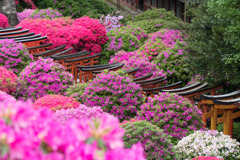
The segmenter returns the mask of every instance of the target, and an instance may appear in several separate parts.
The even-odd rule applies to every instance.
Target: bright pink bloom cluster
[[[4,14],[0,13],[0,27],[4,28],[9,27],[8,19]]]
[[[63,66],[58,63],[54,62],[53,59],[43,59],[41,58],[36,61],[31,63],[24,69],[19,78],[23,83],[18,85],[18,88],[22,88],[19,92],[19,98],[30,99],[34,100],[49,94],[65,94],[66,90],[69,86],[73,84],[73,77],[71,73],[67,72]]]
[[[26,19],[20,22],[17,26],[17,27],[21,27],[24,29],[29,29],[30,32],[34,32],[36,34],[40,34],[43,36],[47,36],[48,38],[45,43],[50,43],[50,41],[55,37],[53,36],[58,30],[58,29],[69,26],[75,21],[70,18],[58,18],[56,19],[51,20],[49,19]],[[52,47],[55,48],[55,45]]]
[[[35,101],[33,105],[35,109],[36,108],[47,108],[52,110],[53,111],[59,110],[62,109],[77,108],[80,104],[79,102],[75,101],[75,99],[71,97],[68,97],[60,95],[47,95],[45,96],[40,98]]]
[[[127,123],[131,123],[139,121],[143,121],[142,120],[130,119],[131,120],[126,120],[121,123],[120,125],[126,124]]]
[[[31,32],[34,32],[43,36],[48,36],[48,39],[46,43],[50,43],[49,42],[53,43],[53,48],[63,45],[67,45],[67,48],[72,47],[74,48],[73,52],[84,50],[92,51],[91,52],[92,54],[99,53],[102,51],[101,45],[105,44],[108,40],[107,36],[106,35],[106,30],[104,26],[97,21],[99,20],[86,17],[82,17],[80,18],[75,20],[75,21],[69,18],[60,18],[51,20],[47,19],[37,19],[31,20],[27,19],[21,22],[18,26],[22,26],[25,29],[30,29]]]
[[[5,92],[1,91],[0,92],[0,103],[10,102],[14,102],[17,100],[15,98]]]
[[[90,106],[98,106],[102,107],[104,111],[114,115],[118,117],[121,120],[130,119],[134,117],[139,109],[140,109],[140,105],[144,103],[144,97],[141,93],[141,88],[139,84],[133,83],[131,79],[130,78],[125,76],[120,76],[117,71],[116,73],[112,71],[108,73],[106,72],[101,72],[103,73],[97,75],[95,79],[91,82],[90,82],[83,95],[83,101],[85,105]]]
[[[17,12],[18,21],[20,22],[25,19],[27,18],[31,18],[30,17],[34,11],[33,9],[27,9],[23,10],[23,12]]]
[[[176,94],[172,94],[167,92],[162,92],[164,93],[159,93],[159,95],[155,95],[154,98],[149,97],[146,103],[141,106],[141,110],[138,112],[138,116],[135,118],[141,120],[146,120],[156,125],[160,128],[164,129],[165,133],[172,136],[172,140],[174,144],[175,143],[182,138],[191,133],[195,130],[198,130],[202,128],[202,122],[201,120],[202,114],[198,107],[193,105],[189,100],[180,96]]]
[[[33,61],[33,56],[28,53],[27,48],[21,43],[17,43],[13,41],[15,40],[9,39],[3,39],[5,40],[0,40],[0,66],[2,66],[6,68],[7,69],[11,69],[14,73],[19,74],[29,63]]]
[[[80,104],[78,108],[74,108],[66,109],[57,110],[53,115],[53,119],[61,124],[65,125],[63,124],[67,123],[65,122],[71,119],[76,119],[80,120],[85,119],[95,119],[100,118],[104,115],[102,114],[109,114],[102,111],[101,107],[88,107],[82,104]]]
[[[154,77],[162,76],[166,76],[165,72],[164,74],[163,71],[164,70],[160,70],[156,67],[157,65],[149,61],[146,55],[136,52],[130,52],[120,51],[112,58],[111,59],[109,63],[111,63],[120,62],[125,64],[122,69],[127,71],[138,67],[139,69],[135,75],[134,75],[136,78],[147,75],[147,74],[152,73],[153,73],[152,79]]]
[[[0,66],[0,91],[3,91],[7,93],[11,93],[15,92],[16,88],[16,86],[17,76],[11,71],[9,71],[5,68]]]
[[[110,115],[104,115],[101,119],[93,120],[86,119],[82,120],[76,120],[68,121],[65,126],[59,124],[52,119],[52,112],[47,109],[41,109],[35,110],[29,102],[16,102],[12,103],[0,103],[0,136],[1,152],[0,159],[9,159],[40,160],[52,159],[53,160],[74,160],[78,159],[97,160],[143,160],[145,159],[143,155],[143,149],[140,144],[136,144],[130,149],[123,149],[124,144],[122,138],[124,134],[124,130],[120,128],[118,119]]]
[[[225,160],[223,159],[218,159],[217,157],[213,157],[207,156],[209,157],[200,156],[196,158],[191,159],[194,160]]]

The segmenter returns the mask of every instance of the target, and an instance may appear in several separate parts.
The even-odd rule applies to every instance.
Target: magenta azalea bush
[[[9,27],[8,19],[4,14],[0,13],[0,27],[4,28]]]
[[[166,74],[162,72],[164,71],[157,68],[157,65],[149,61],[147,57],[145,55],[141,56],[142,55],[137,52],[131,52],[121,51],[117,53],[116,53],[114,57],[110,59],[110,62],[108,63],[113,63],[120,62],[125,64],[122,69],[126,71],[130,70],[134,68],[139,68],[139,69],[134,76],[137,78],[140,77],[144,76],[150,73],[154,73],[153,74],[152,78],[160,76],[166,76]]]
[[[141,93],[141,89],[140,85],[137,84],[132,82],[132,81],[129,77],[125,76],[121,76],[118,72],[110,71],[112,72],[101,72],[103,73],[97,75],[95,79],[88,84],[90,85],[87,86],[83,95],[83,100],[84,104],[91,107],[95,106],[99,106],[102,107],[103,111],[107,112],[116,116],[121,120],[130,119],[134,117],[142,104],[143,104],[145,98],[144,97]]]
[[[64,125],[68,120],[73,119],[82,120],[87,118],[88,119],[94,119],[101,118],[104,114],[108,114],[102,111],[101,107],[88,107],[82,104],[81,104],[76,108],[65,109],[57,110],[53,115],[53,119],[61,124],[63,124]]]
[[[68,97],[60,95],[47,95],[45,96],[40,98],[35,101],[33,105],[35,109],[36,108],[47,108],[53,111],[59,110],[62,109],[77,108],[80,104],[79,102],[75,101],[75,99],[71,97]]]
[[[129,52],[136,51],[144,42],[148,37],[148,36],[142,29],[138,28],[134,28],[130,26],[122,26],[124,27],[114,29],[107,33],[108,38],[109,36],[109,41],[102,47],[104,48],[103,50],[101,60],[100,58],[101,63],[108,63],[110,59],[111,55],[112,56],[119,51],[123,50]]]
[[[19,75],[19,74],[29,63],[33,61],[33,56],[28,53],[27,48],[21,43],[17,43],[13,41],[15,40],[9,39],[3,39],[5,40],[0,40],[0,66],[2,66],[6,68],[7,69],[11,69],[15,74]]]
[[[144,160],[143,149],[140,144],[136,144],[130,149],[123,149],[124,144],[122,138],[124,134],[124,130],[119,125],[118,119],[110,115],[104,115],[102,118],[95,120],[86,119],[81,121],[77,120],[72,120],[67,122],[67,125],[63,126],[56,122],[52,118],[52,112],[47,109],[41,109],[35,110],[30,102],[7,102],[5,103],[0,103],[0,142],[1,146],[0,148],[1,152],[0,159],[43,160],[51,159],[54,160],[77,160],[75,159],[100,160]]]
[[[134,121],[136,122],[131,122],[123,124],[122,127],[126,130],[125,134],[123,138],[124,142],[126,148],[131,148],[132,145],[138,142],[141,142],[144,148],[144,149],[147,159],[151,160],[152,159],[174,160],[175,156],[173,150],[172,152],[173,145],[172,145],[168,135],[164,133],[163,134],[163,130],[154,125],[149,122],[145,121]]]
[[[19,22],[23,21],[25,19],[30,18],[30,17],[35,10],[31,9],[27,9],[23,10],[23,12],[17,12],[17,17]]]
[[[164,93],[158,93],[160,94],[154,96],[154,98],[149,97],[146,103],[141,106],[137,116],[136,119],[142,120],[146,120],[164,130],[164,134],[165,133],[172,136],[172,142],[175,144],[182,138],[191,133],[195,130],[197,130],[201,129],[203,124],[202,123],[201,116],[202,118],[202,112],[187,99],[180,96],[176,94],[172,94],[167,92],[162,92]]]
[[[21,73],[19,79],[24,82],[17,87],[21,89],[18,94],[19,98],[24,99],[32,99],[33,101],[37,99],[46,95],[53,94],[65,94],[66,90],[69,86],[73,84],[73,77],[71,73],[67,72],[63,66],[58,63],[54,62],[53,59],[43,59],[41,58],[36,61],[29,64]]]
[[[14,93],[16,90],[17,80],[17,76],[11,71],[9,71],[5,68],[0,66],[0,91],[3,91],[10,94],[10,93]]]
[[[57,10],[50,8],[46,8],[48,9],[36,9],[30,16],[31,19],[53,19],[58,18],[62,16],[62,13],[61,13]]]
[[[0,103],[9,102],[14,102],[17,100],[15,98],[5,92],[1,91],[0,92]]]

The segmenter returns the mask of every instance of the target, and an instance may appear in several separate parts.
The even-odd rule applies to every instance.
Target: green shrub
[[[148,20],[159,19],[171,21],[176,20],[181,20],[180,18],[176,17],[174,12],[172,11],[166,11],[166,9],[162,8],[160,9],[154,9],[150,10],[150,9],[145,11],[141,14],[137,15],[134,19],[134,21]]]
[[[173,145],[172,145],[168,135],[164,133],[164,131],[156,126],[146,121],[130,121],[128,122],[123,122],[122,127],[126,130],[125,134],[123,138],[125,146],[125,148],[131,148],[133,144],[136,144],[137,142],[141,142],[143,146],[147,159],[156,159],[173,160],[174,158],[174,152],[172,152]]]
[[[124,27],[114,29],[107,33],[107,35],[109,38],[109,40],[103,47],[102,55],[100,59],[100,63],[105,64],[103,63],[108,63],[111,57],[112,56],[119,51],[122,50],[129,52],[136,51],[145,41],[148,37],[145,33],[145,31],[138,27],[126,26],[122,26]]]
[[[76,84],[72,86],[71,86],[68,88],[67,89],[66,94],[67,92],[67,96],[71,96],[77,100],[78,102],[83,103],[83,97],[82,97],[84,93],[86,88],[88,85],[88,83],[79,83],[77,84]]]
[[[139,27],[146,31],[146,33],[153,33],[158,31],[162,29],[175,29],[184,30],[186,25],[185,23],[180,20],[170,21],[165,20],[161,19],[152,19],[150,20],[144,20],[133,22],[135,21],[130,21],[129,20],[128,25],[131,25],[133,27]]]
[[[98,18],[102,15],[100,14],[106,14],[110,13],[114,11],[114,9],[107,4],[107,3],[102,0],[40,0],[42,1],[37,0],[33,0],[34,3],[38,8],[43,9],[50,7],[56,9],[58,9],[63,15],[64,16],[72,16],[72,18],[78,18],[83,16],[86,15],[90,16],[92,18]]]

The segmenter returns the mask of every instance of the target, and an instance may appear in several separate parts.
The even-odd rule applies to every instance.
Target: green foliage
[[[234,122],[233,125],[233,138],[237,139],[239,142],[240,138],[240,122]],[[217,126],[217,130],[220,132],[224,131],[223,130],[223,124],[224,123],[220,124]]]
[[[88,85],[88,83],[79,83],[77,84],[76,84],[72,86],[68,87],[66,93],[67,91],[67,96],[71,97],[69,96],[71,96],[77,100],[79,102],[83,104],[83,100],[82,98],[84,97],[82,97],[84,93],[86,88]]]
[[[162,19],[151,19],[147,20],[143,20],[134,22],[135,21],[129,21],[128,24],[134,27],[139,27],[146,31],[146,33],[153,33],[158,31],[162,29],[177,29],[181,30],[185,29],[185,25],[181,20],[169,21]]]
[[[137,121],[133,122],[129,121],[131,122],[126,122],[121,126],[126,130],[125,134],[123,138],[124,142],[126,148],[131,148],[133,144],[138,143],[136,142],[141,142],[144,148],[147,158],[148,159],[156,159],[173,160],[175,156],[174,157],[174,153],[170,150],[172,150],[172,145],[168,135],[164,133],[164,131],[151,123],[146,121]]]
[[[109,7],[107,3],[102,0],[40,0],[42,1],[37,0],[33,0],[34,4],[39,8],[42,9],[50,7],[56,9],[58,9],[63,15],[64,16],[72,16],[72,18],[77,18],[81,17],[85,15],[89,16],[92,18],[98,18],[103,14],[107,14],[112,12],[115,10],[111,7]]]
[[[197,71],[195,72],[204,76],[206,80],[210,83],[217,83],[221,81],[227,81],[231,84],[236,86],[240,84],[240,42],[240,38],[239,34],[240,30],[240,24],[239,19],[240,15],[239,2],[238,0],[231,0],[227,1],[221,0],[199,0],[200,4],[191,3],[192,5],[188,7],[191,15],[194,17],[187,31],[189,37],[187,41],[189,54],[188,55],[193,69]]]
[[[174,12],[170,11],[166,11],[166,9],[162,8],[160,9],[154,9],[150,10],[150,9],[147,10],[141,14],[137,15],[134,19],[134,21],[150,20],[156,19],[160,19],[170,21],[179,20],[179,21],[181,20],[177,17],[176,17]]]

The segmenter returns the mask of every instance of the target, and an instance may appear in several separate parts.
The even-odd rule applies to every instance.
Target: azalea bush
[[[175,147],[176,151],[174,152],[179,155],[180,159],[192,160],[192,158],[194,158],[198,156],[216,156],[217,158],[231,160],[235,160],[238,155],[240,151],[239,142],[238,143],[235,139],[229,138],[231,137],[215,130],[211,131],[207,131],[197,131],[190,135],[181,139]]]
[[[15,92],[16,90],[17,81],[17,77],[16,74],[15,74],[11,71],[9,71],[5,68],[0,66],[0,91],[3,91],[10,94]]]
[[[4,40],[0,40],[0,66],[2,66],[6,68],[7,69],[11,69],[15,74],[19,75],[19,74],[29,63],[33,61],[33,56],[29,54],[27,48],[21,43],[17,43],[13,41],[15,40],[9,39],[2,39]]]
[[[31,99],[34,101],[39,98],[49,94],[65,94],[68,87],[73,84],[73,77],[71,73],[67,72],[63,66],[58,63],[54,62],[53,59],[43,59],[41,58],[36,61],[29,64],[21,73],[19,79],[24,82],[23,83],[18,85],[18,88],[22,88],[21,89],[18,94],[19,98],[24,99]]]
[[[141,120],[146,120],[164,130],[164,134],[165,133],[172,136],[171,140],[173,144],[175,144],[181,139],[187,135],[191,134],[194,130],[198,130],[202,128],[202,112],[187,99],[180,96],[179,95],[166,92],[162,92],[164,93],[158,93],[160,94],[154,96],[154,98],[149,97],[146,103],[141,106],[137,116],[136,119]]]
[[[115,160],[126,160],[130,159],[137,160],[144,160],[143,149],[140,144],[136,144],[130,149],[123,149],[124,144],[122,138],[124,134],[124,130],[119,125],[118,119],[110,115],[104,115],[103,117],[96,120],[86,119],[81,121],[77,120],[69,120],[65,126],[61,125],[53,120],[52,116],[53,113],[47,109],[34,109],[31,103],[27,102],[8,102],[0,104],[0,122],[1,152],[0,159],[48,159],[61,160],[85,159],[92,160],[97,159],[102,160],[106,160],[110,159]]]
[[[145,121],[137,121],[133,122],[131,121],[127,123],[125,123],[121,126],[126,130],[123,140],[126,148],[131,148],[133,144],[138,143],[136,142],[141,142],[144,148],[145,154],[148,160],[149,159],[157,159],[172,160],[175,158],[174,153],[172,150],[173,146],[167,134],[164,133],[163,130],[154,125],[149,122]]]
[[[107,72],[108,71],[98,74],[94,80],[90,82],[88,86],[87,86],[83,95],[83,100],[84,104],[90,107],[94,106],[98,106],[102,107],[103,111],[112,114],[116,116],[121,120],[130,119],[136,116],[137,111],[139,110],[144,101],[144,97],[141,93],[141,88],[139,84],[133,83],[131,79],[125,75],[121,76],[118,72],[113,72],[115,71]]]
[[[114,57],[110,59],[110,62],[108,63],[113,63],[120,62],[125,64],[122,69],[125,71],[127,71],[138,67],[139,69],[134,76],[137,78],[140,77],[144,76],[150,73],[153,73],[152,79],[154,77],[162,76],[166,76],[166,74],[162,72],[164,71],[158,69],[156,64],[153,63],[148,60],[147,56],[139,54],[138,52],[131,52],[121,51],[117,53],[116,53]]]
[[[19,22],[23,21],[25,19],[30,18],[30,17],[33,13],[35,10],[31,9],[26,9],[21,12],[17,12],[17,17]]]
[[[79,83],[74,85],[73,85],[68,88],[67,87],[66,94],[66,95],[70,97],[71,96],[77,100],[75,101],[81,102],[79,103],[83,103],[83,97],[82,97],[84,93],[86,88],[88,85],[88,83]]]
[[[0,13],[0,27],[4,28],[9,27],[8,19],[4,14]]]
[[[62,16],[62,13],[61,13],[57,10],[50,8],[46,8],[48,9],[38,9],[34,10],[34,11],[30,16],[31,19],[53,19],[58,18]]]
[[[8,94],[7,93],[0,90],[0,103],[11,102],[15,102],[16,100],[14,97]]]
[[[100,60],[101,63],[108,63],[110,59],[111,56],[114,56],[114,54],[121,50],[128,51],[126,52],[136,51],[144,42],[148,37],[146,33],[145,35],[145,31],[138,27],[124,26],[123,27],[116,29],[114,29],[107,33],[109,40],[103,47],[104,48]]]
[[[92,54],[99,53],[102,51],[101,46],[107,42],[108,38],[106,34],[106,30],[104,26],[97,21],[99,20],[86,17],[82,17],[75,20],[68,18],[59,18],[51,20],[47,19],[37,19],[31,20],[27,19],[21,22],[18,26],[22,26],[24,29],[28,29],[32,32],[43,35],[48,37],[45,43],[53,43],[52,48],[55,48],[62,45],[67,45],[66,49],[67,48],[73,47],[73,52],[85,50],[91,51]]]
[[[68,97],[60,95],[47,95],[45,96],[40,98],[35,101],[33,105],[35,109],[36,108],[47,108],[53,111],[59,110],[62,109],[77,108],[80,104],[79,102],[75,101],[75,99],[71,97]]]
[[[83,120],[86,119],[94,119],[101,118],[104,114],[108,114],[104,112],[103,111],[100,107],[88,107],[82,104],[80,104],[77,108],[73,108],[57,110],[53,115],[53,119],[63,125],[65,125],[66,122],[71,119]]]

